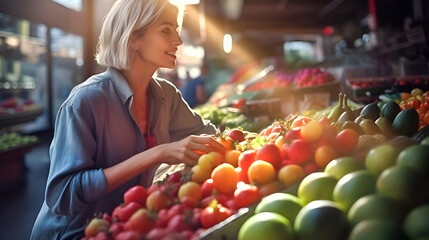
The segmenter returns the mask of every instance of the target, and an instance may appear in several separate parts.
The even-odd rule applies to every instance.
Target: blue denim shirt
[[[104,195],[103,193],[107,186],[106,178],[102,170],[117,164],[146,149],[146,144],[144,138],[135,121],[132,109],[133,94],[121,73],[116,69],[108,68],[106,72],[93,76],[73,89],[57,113],[54,136],[50,148],[50,167],[47,183],[44,202],[34,225],[31,238],[35,240],[62,239],[80,239],[83,235],[86,223],[98,213],[111,213],[116,206],[123,202],[123,193],[131,187],[137,184],[141,184],[146,187],[150,187],[158,166],[153,167],[109,193]],[[192,134],[196,135],[204,133],[214,134],[217,130],[213,125],[203,119],[191,109],[183,99],[178,89],[174,85],[163,79],[153,78],[149,85],[151,134],[156,138],[157,144],[166,143],[182,139]]]

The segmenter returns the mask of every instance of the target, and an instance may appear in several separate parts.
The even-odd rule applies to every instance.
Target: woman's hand
[[[206,135],[202,135],[198,136],[194,135],[191,135],[179,141],[167,144],[160,145],[163,154],[162,161],[164,163],[171,164],[175,164],[184,163],[191,166],[196,164],[198,160],[202,153],[206,153],[214,151],[224,153],[226,148],[212,136]]]

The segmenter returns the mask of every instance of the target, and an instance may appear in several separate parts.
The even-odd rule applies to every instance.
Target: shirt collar
[[[121,100],[124,105],[133,95],[133,94],[127,82],[124,77],[120,71],[114,68],[110,67],[107,68],[108,73],[112,76],[111,78],[112,82],[114,85]]]
[[[130,88],[127,81],[119,70],[111,67],[106,68],[108,72],[112,77],[112,81],[116,88],[121,100],[124,104],[128,102],[133,97],[133,93]],[[152,79],[149,84],[148,89],[149,87],[148,91],[149,97],[150,97],[152,102],[156,103],[157,102],[163,102],[165,98],[164,93],[162,87],[156,78],[152,78]]]

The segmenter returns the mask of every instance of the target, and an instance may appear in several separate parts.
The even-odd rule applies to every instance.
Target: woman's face
[[[157,20],[149,27],[141,37],[137,38],[134,44],[136,51],[133,60],[133,67],[144,67],[137,63],[142,63],[146,67],[158,69],[159,68],[175,68],[176,54],[178,47],[183,43],[178,33],[177,15],[167,7],[161,14]]]

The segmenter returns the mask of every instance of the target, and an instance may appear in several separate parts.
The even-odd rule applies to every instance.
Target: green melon
[[[396,135],[400,135],[411,136],[415,133],[417,132],[419,124],[419,116],[416,110],[414,109],[406,109],[399,112],[399,113],[395,118],[392,125],[395,133]]]
[[[401,108],[400,107],[396,102],[392,101],[389,101],[385,103],[381,109],[381,116],[385,117],[393,123],[394,120],[397,115],[401,112]]]

